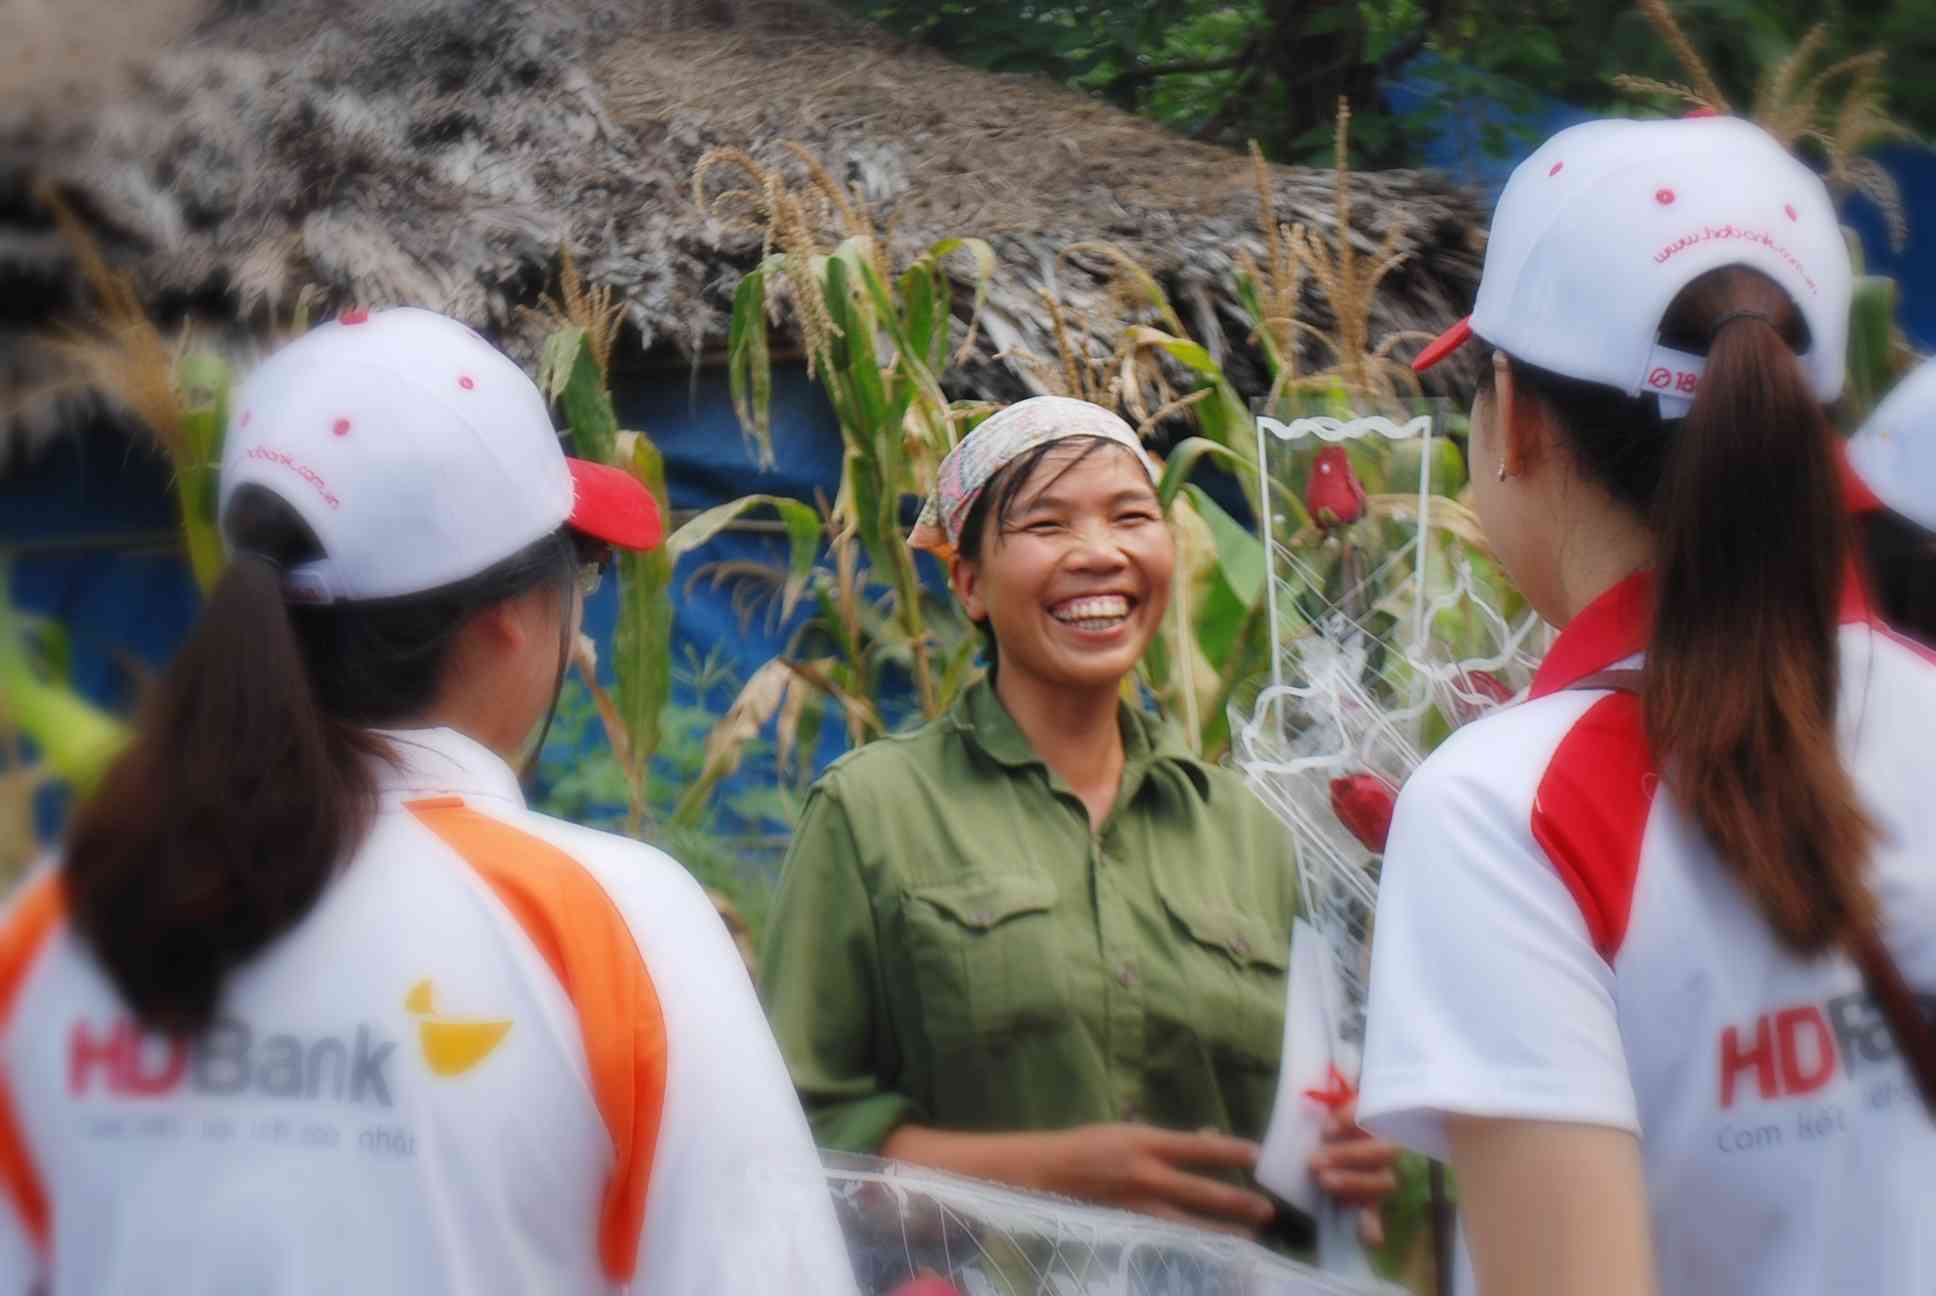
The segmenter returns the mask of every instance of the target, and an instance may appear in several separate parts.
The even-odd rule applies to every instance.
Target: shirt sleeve
[[[1531,834],[1530,809],[1522,816],[1481,774],[1435,760],[1418,769],[1399,799],[1389,841],[1376,917],[1360,1121],[1382,1136],[1441,1160],[1448,1155],[1442,1120],[1448,1114],[1602,1125],[1638,1131],[1638,1117],[1619,1030],[1612,968],[1594,947],[1579,906]]]
[[[890,1087],[896,1069],[891,1020],[882,986],[874,905],[861,874],[859,850],[844,805],[823,787],[811,794],[788,851],[760,962],[762,991],[773,1027],[819,1144],[842,1151],[876,1154],[895,1127],[923,1118],[913,1098]]]
[[[660,861],[669,877],[648,896],[630,895],[620,903],[640,942],[666,1020],[666,1103],[655,1149],[639,1259],[631,1290],[656,1296],[699,1296],[727,1292],[786,1291],[854,1293],[852,1270],[822,1165],[739,952],[702,888],[671,861]]]

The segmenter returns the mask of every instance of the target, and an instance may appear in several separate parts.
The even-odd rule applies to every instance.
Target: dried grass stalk
[[[1730,103],[1713,76],[1711,71],[1681,27],[1665,0],[1639,0],[1639,8],[1664,39],[1693,83],[1697,103],[1723,113],[1732,111]]]

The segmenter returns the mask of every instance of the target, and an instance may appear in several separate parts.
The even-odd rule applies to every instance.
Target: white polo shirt
[[[851,1271],[808,1129],[738,953],[703,891],[675,861],[645,846],[529,813],[510,768],[479,745],[449,729],[391,733],[405,768],[385,768],[373,831],[312,912],[228,982],[216,1027],[188,1044],[143,1033],[66,922],[57,868],[23,887],[0,929],[0,1293],[115,1293],[504,1293],[852,1291]]]
[[[1613,1126],[1640,1136],[1662,1287],[1669,1294],[1928,1296],[1936,1283],[1936,1130],[1854,965],[1840,954],[1804,960],[1787,953],[1694,825],[1658,786],[1635,695],[1566,689],[1603,668],[1640,663],[1652,596],[1643,576],[1607,593],[1568,625],[1538,674],[1529,700],[1462,730],[1413,773],[1397,803],[1377,915],[1360,1119],[1372,1130],[1432,1156],[1445,1157],[1445,1113]],[[1884,938],[1907,978],[1936,1010],[1936,673],[1928,654],[1873,622],[1852,596],[1841,633],[1840,729],[1845,759],[1880,833],[1871,873],[1885,919]]]

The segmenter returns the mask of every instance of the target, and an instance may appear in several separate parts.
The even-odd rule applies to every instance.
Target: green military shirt
[[[1096,832],[1080,799],[1042,762],[986,682],[970,688],[949,714],[909,734],[879,740],[835,763],[815,786],[789,851],[761,965],[768,1013],[821,1145],[873,1153],[904,1122],[962,1131],[1045,1130],[1116,1119],[1261,1137],[1271,1109],[1285,1010],[1287,956],[1296,892],[1289,834],[1235,774],[1194,760],[1141,712],[1122,710],[1126,763],[1115,808]]]

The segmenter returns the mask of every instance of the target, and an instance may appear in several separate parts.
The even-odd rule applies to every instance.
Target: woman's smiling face
[[[990,623],[999,648],[999,669],[1054,688],[1114,688],[1135,666],[1158,629],[1169,599],[1176,548],[1148,475],[1136,458],[1122,447],[1082,439],[1056,445],[1034,465],[1005,518],[991,513],[980,537],[979,553],[957,560],[951,579],[971,618]],[[998,491],[999,478],[985,489]]]

